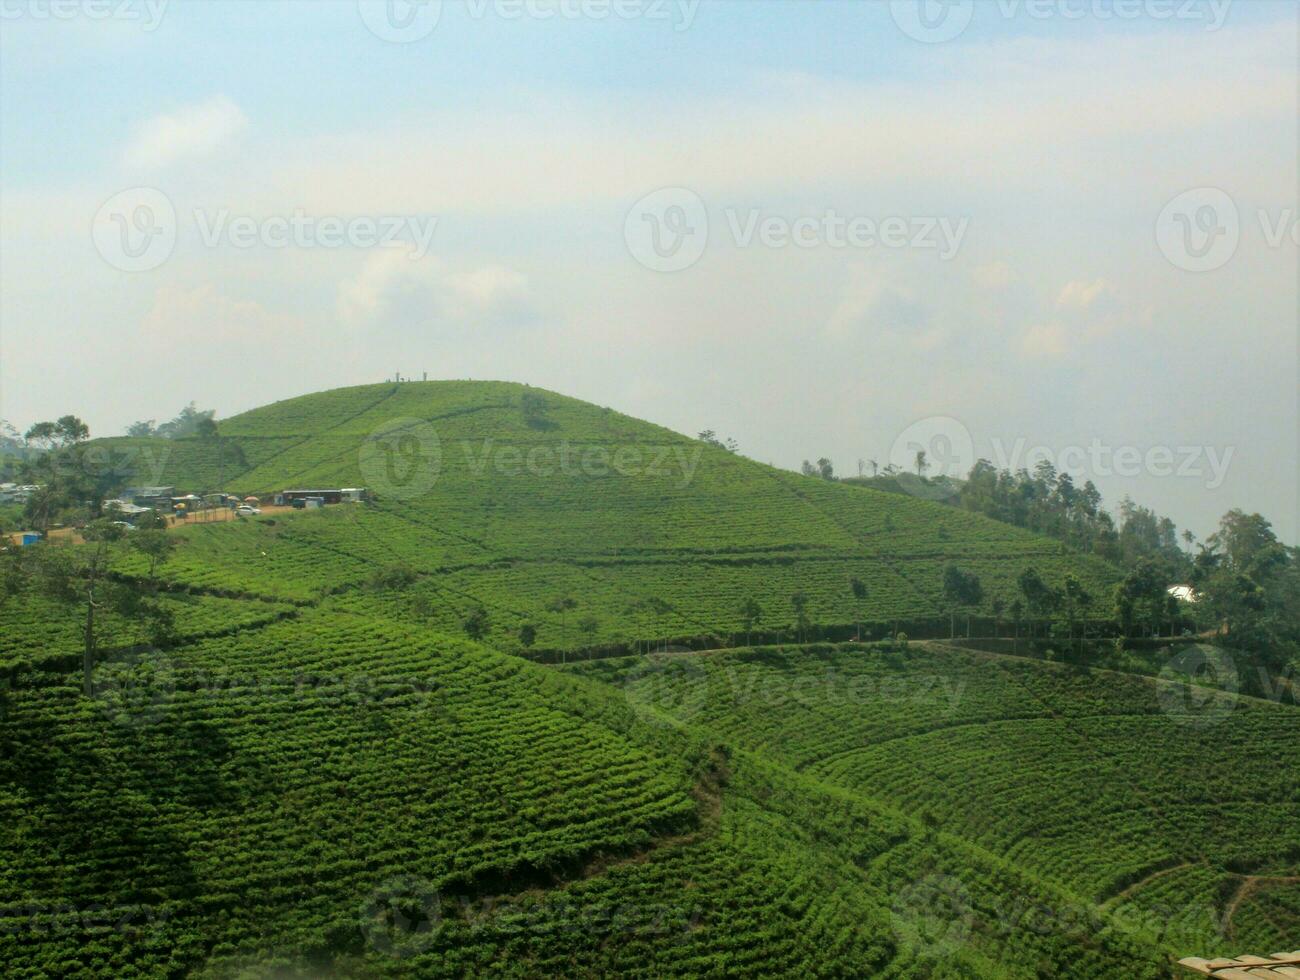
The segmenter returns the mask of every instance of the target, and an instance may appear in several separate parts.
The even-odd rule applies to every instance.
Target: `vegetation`
[[[1170,608],[1168,563],[1154,554],[1117,566],[1041,534],[943,504],[759,465],[713,435],[701,442],[571,399],[510,384],[379,384],[290,400],[181,434],[90,441],[74,427],[52,436],[49,518],[82,524],[82,538],[0,550],[0,971],[7,976],[599,976],[1164,977],[1172,956],[1220,951],[1229,937],[1260,948],[1284,948],[1300,926],[1297,711],[1243,679],[1239,694],[1153,677],[1170,657],[1150,640],[1190,628],[1233,649],[1244,674],[1262,665],[1268,691],[1285,679],[1296,648],[1297,559],[1257,516],[1231,513],[1189,571],[1202,602]],[[369,486],[372,503],[178,528],[125,531],[94,500],[129,482],[259,494],[294,486]],[[1008,625],[1064,664],[925,641],[956,634],[960,614],[973,644]],[[370,464],[366,448],[399,419],[417,480]]]

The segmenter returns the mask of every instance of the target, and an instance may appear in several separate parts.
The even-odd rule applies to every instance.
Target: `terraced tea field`
[[[878,636],[898,622],[943,620],[942,576],[951,560],[979,576],[985,590],[981,614],[1016,597],[1015,576],[1032,564],[1052,585],[1075,573],[1098,600],[1094,614],[1105,617],[1116,573],[1102,562],[1070,554],[1054,542],[980,517],[911,498],[798,477],[595,406],[514,385],[447,383],[369,386],[295,399],[222,422],[221,442],[256,464],[225,479],[226,489],[262,494],[297,486],[370,486],[376,503],[227,526],[187,528],[165,574],[184,587],[301,602],[356,588],[377,572],[398,565],[421,574],[415,618],[431,628],[453,632],[479,606],[488,611],[487,640],[503,649],[519,649],[519,628],[532,624],[537,647],[550,650],[745,632],[740,606],[753,599],[761,612],[750,628],[771,634],[792,627],[791,596],[804,592],[813,625],[844,630],[869,623]],[[190,467],[196,440],[179,440],[163,482],[204,490],[207,470]],[[522,406],[525,396],[543,399],[542,417],[529,420]],[[388,451],[396,452],[402,479],[390,478]],[[578,604],[557,612],[550,607],[568,597]],[[409,608],[392,607],[387,614],[407,617]],[[854,596],[855,579],[867,594]]]
[[[1115,904],[1147,922],[1173,911],[1171,930],[1186,956],[1242,933],[1262,946],[1285,947],[1297,924],[1288,904],[1300,866],[1300,713],[1287,706],[1232,695],[1183,711],[1168,682],[983,654],[932,644],[902,652],[877,648],[771,648],[676,658],[628,658],[573,665],[566,669],[622,688],[651,715],[661,712],[835,787],[894,806],[1064,888],[1086,906]],[[1262,889],[1251,905],[1228,916],[1235,887],[1258,873]],[[1198,869],[1181,878],[1168,869]]]
[[[1233,699],[1219,725],[1181,716],[1152,680],[918,644],[739,647],[746,632],[793,637],[794,596],[803,594],[812,630],[892,632],[897,623],[943,624],[942,573],[950,561],[980,576],[987,612],[1031,565],[1054,585],[1075,573],[1104,607],[1118,573],[1045,539],[925,501],[791,475],[605,409],[517,385],[461,383],[372,385],[291,400],[221,422],[219,439],[109,441],[123,454],[162,462],[139,481],[255,493],[310,486],[369,486],[373,502],[175,529],[175,553],[160,567],[161,601],[174,613],[176,640],[153,650],[134,621],[105,613],[92,697],[81,696],[80,607],[23,590],[0,606],[0,965],[4,976],[278,977],[591,976],[1165,977],[1175,955],[1295,945],[1300,847],[1300,715],[1283,706]],[[650,658],[599,656],[677,640],[733,650]],[[147,575],[143,557],[123,553],[111,573],[128,586]]]

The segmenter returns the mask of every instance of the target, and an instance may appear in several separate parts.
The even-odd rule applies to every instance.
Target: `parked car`
[[[241,505],[236,512],[238,516],[252,516],[261,514],[260,508],[249,505]]]

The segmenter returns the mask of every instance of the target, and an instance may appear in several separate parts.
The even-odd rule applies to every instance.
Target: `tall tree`
[[[983,600],[984,593],[981,582],[975,574],[964,571],[955,564],[949,564],[945,569],[943,579],[943,593],[950,612],[950,637],[955,637],[955,617],[958,611],[963,608],[970,609],[979,605]],[[967,632],[969,637],[970,630],[968,613]]]
[[[801,591],[794,593],[791,597],[791,602],[795,617],[793,624],[798,642],[802,643],[810,627],[810,622],[807,612],[809,597]]]
[[[762,617],[762,608],[755,598],[749,597],[742,604],[739,611],[746,634],[746,646],[750,645],[751,636],[753,628]]]

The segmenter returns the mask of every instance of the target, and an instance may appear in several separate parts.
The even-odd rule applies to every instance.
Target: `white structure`
[[[1198,595],[1192,587],[1188,585],[1174,585],[1168,587],[1167,593],[1180,601],[1191,603],[1195,603],[1200,599]]]

